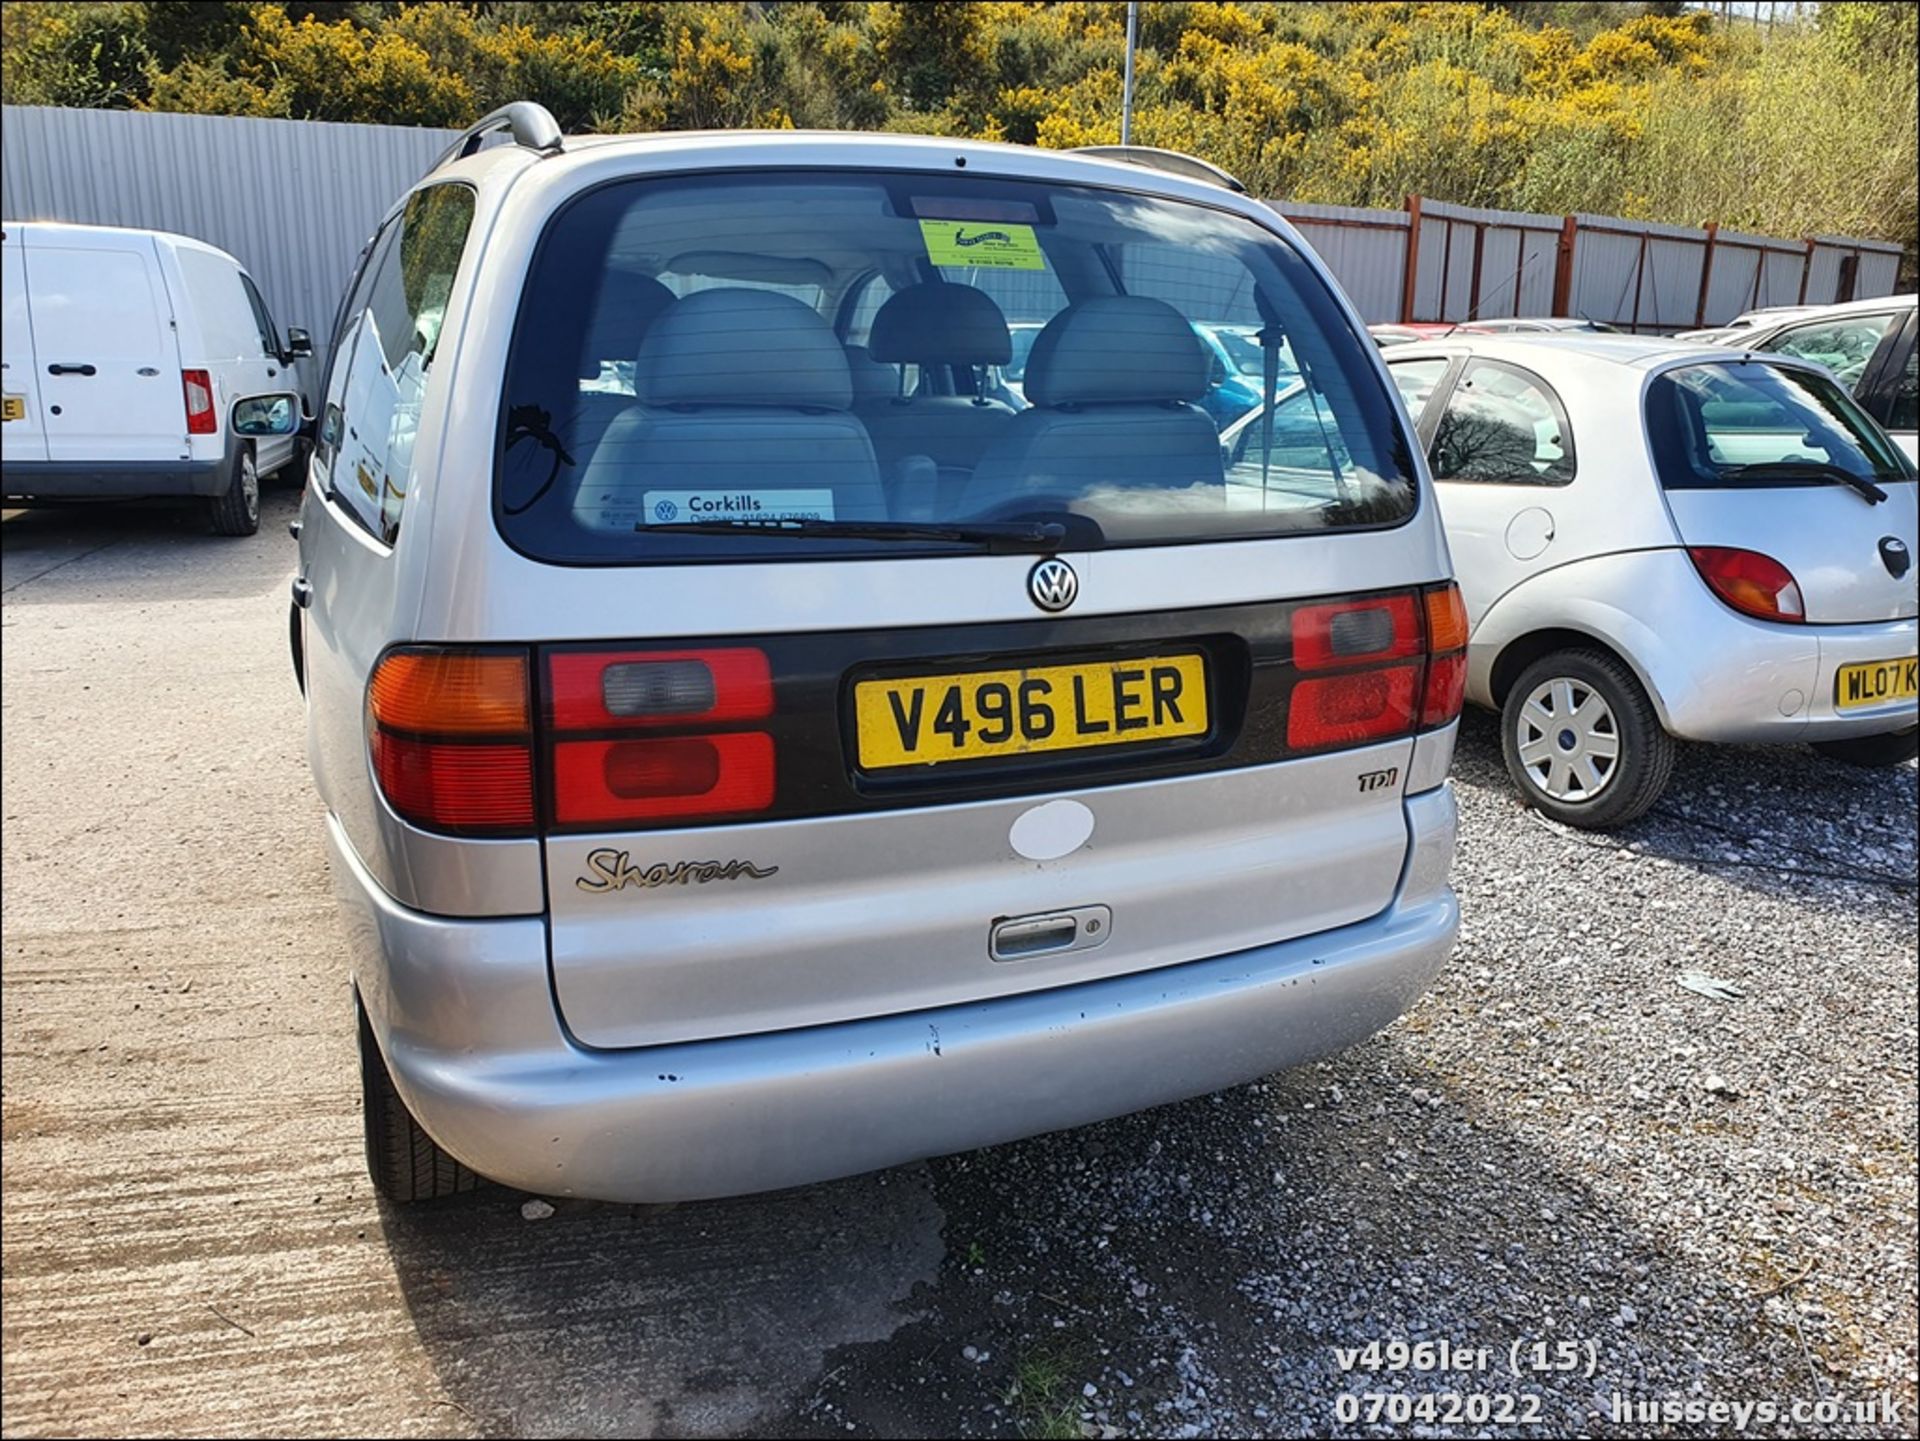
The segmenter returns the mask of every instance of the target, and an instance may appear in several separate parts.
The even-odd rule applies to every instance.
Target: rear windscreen
[[[1913,479],[1912,467],[1838,382],[1826,375],[1756,360],[1707,363],[1665,372],[1650,383],[1646,398],[1648,430],[1661,480],[1668,489],[1716,489],[1836,483],[1839,472],[1880,483]]]
[[[615,182],[575,199],[548,224],[522,296],[507,370],[496,461],[495,507],[503,534],[524,553],[558,562],[633,563],[966,551],[969,542],[925,532],[998,524],[1059,523],[1074,547],[1166,544],[1398,524],[1415,506],[1414,462],[1382,378],[1324,282],[1281,239],[1245,219],[1199,206],[1120,192],[968,177],[790,173]]]

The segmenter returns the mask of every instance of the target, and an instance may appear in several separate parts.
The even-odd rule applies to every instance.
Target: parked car
[[[1254,326],[1233,326],[1195,322],[1192,328],[1209,356],[1209,386],[1199,404],[1223,429],[1259,405],[1264,357]],[[1010,325],[1014,350],[1007,366],[997,367],[993,395],[1019,408],[1025,404],[1022,388],[1027,357],[1043,322],[1018,322]],[[1290,350],[1284,343],[1276,349],[1276,376],[1283,382],[1296,373]]]
[[[290,435],[246,434],[232,423],[236,408],[249,399],[289,392],[300,405],[296,360],[312,353],[305,331],[290,329],[283,340],[256,285],[232,255],[188,237],[150,230],[6,221],[0,247],[4,294],[4,424],[0,424],[0,472],[9,501],[185,496],[203,498],[216,533],[249,536],[259,525],[259,479],[295,460],[299,443]]]
[[[1381,323],[1368,326],[1368,333],[1381,348],[1423,340],[1440,339],[1462,328],[1454,323],[1436,322],[1409,322],[1405,323]]]
[[[1618,334],[1617,327],[1581,316],[1564,317],[1516,317],[1482,318],[1474,321],[1471,328],[1473,332],[1493,334],[1515,333],[1588,334],[1597,333]]]
[[[1583,826],[1619,825],[1644,813],[1661,795],[1675,758],[1674,738],[1722,742],[1808,742],[1834,758],[1876,767],[1912,760],[1916,752],[1916,486],[1913,465],[1821,367],[1781,355],[1751,355],[1648,338],[1460,339],[1391,351],[1388,366],[1421,426],[1470,623],[1468,699],[1497,711],[1508,769],[1526,801],[1559,820]]]
[[[383,1196],[422,1200],[493,1178],[543,1193],[656,1202],[782,1187],[1081,1123],[1232,1084],[1356,1042],[1413,1002],[1453,942],[1451,760],[1466,634],[1439,524],[1384,367],[1319,259],[1269,207],[1198,179],[1071,153],[910,136],[722,133],[563,140],[544,110],[523,103],[482,121],[394,208],[370,243],[342,309],[302,511],[291,636],[354,976],[371,1176]],[[1283,333],[1318,395],[1319,453],[1300,443],[1282,483],[1223,464],[1196,321]],[[1026,360],[1018,413],[971,388],[1016,353],[1001,306],[968,276],[992,267],[1058,297]],[[627,357],[634,394],[610,385],[606,362]]]
[[[1862,300],[1798,312],[1788,319],[1727,334],[1719,342],[1753,350],[1793,355],[1825,365],[1851,392],[1863,408],[1895,439],[1910,459],[1920,458],[1920,441],[1916,437],[1917,360],[1915,295],[1907,294]]]

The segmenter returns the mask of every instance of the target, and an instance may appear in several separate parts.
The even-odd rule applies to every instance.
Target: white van
[[[259,478],[296,460],[300,441],[289,435],[249,434],[233,423],[234,406],[253,396],[297,394],[301,389],[294,361],[312,353],[307,332],[291,328],[283,341],[255,284],[233,256],[189,237],[149,230],[8,221],[0,232],[0,271],[4,276],[4,423],[0,425],[0,466],[7,500],[204,496],[216,533],[247,536],[259,527]]]

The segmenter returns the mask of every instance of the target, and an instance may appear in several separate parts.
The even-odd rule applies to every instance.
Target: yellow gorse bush
[[[1840,232],[1914,241],[1916,226],[1916,5],[1825,3],[1814,22],[1764,30],[1669,5],[1309,4],[1152,0],[1140,5],[1134,139],[1192,152],[1234,171],[1258,194],[1358,205],[1399,206],[1408,193],[1507,209],[1619,213],[1694,224],[1709,220],[1782,234]],[[4,86],[7,100],[430,125],[459,125],[512,98],[540,99],[570,129],[789,126],[902,130],[1067,147],[1118,140],[1127,7],[1115,0],[983,4],[960,1],[508,5],[364,3],[294,20],[284,5],[7,4]],[[1529,22],[1539,13],[1567,15],[1585,28]]]

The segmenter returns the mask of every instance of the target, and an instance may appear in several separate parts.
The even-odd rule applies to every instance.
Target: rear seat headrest
[[[1099,297],[1069,305],[1057,313],[1036,338],[1025,371],[1023,390],[1029,404],[1047,406],[1088,403],[1196,401],[1206,394],[1209,378],[1209,359],[1187,320],[1169,304],[1144,296]]]
[[[880,307],[872,323],[868,347],[873,359],[888,363],[944,364],[970,366],[1004,365],[1011,359],[1011,340],[1003,311],[986,293],[970,285],[924,281],[895,293]]]
[[[633,356],[651,325],[675,298],[672,291],[656,279],[637,272],[610,270],[605,272],[586,322],[579,367],[583,379],[598,378],[602,361]]]
[[[846,356],[830,325],[801,301],[776,292],[737,288],[720,288],[688,294],[665,311],[647,332],[637,356],[635,386],[640,404],[657,407],[695,405],[846,410],[851,407],[852,389]]]

